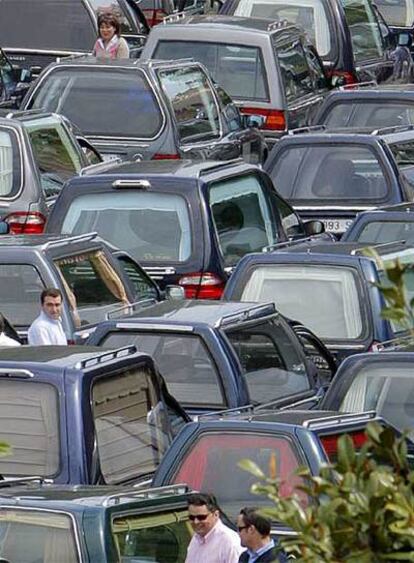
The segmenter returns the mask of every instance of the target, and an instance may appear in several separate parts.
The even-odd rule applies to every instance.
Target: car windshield
[[[141,513],[136,515],[132,509],[126,514],[113,519],[111,528],[121,561],[140,562],[144,563],[148,562],[185,563],[187,548],[192,536],[191,528],[189,524],[187,509],[162,510],[163,506],[160,506],[155,514]],[[175,502],[174,496],[170,502]]]
[[[354,240],[363,243],[381,244],[396,241],[406,241],[411,244],[414,244],[414,221],[408,221],[403,219],[399,220],[391,220],[385,219],[383,220],[371,221],[364,225],[363,229],[359,232],[355,231],[355,235],[347,240]]]
[[[15,264],[2,262],[0,266],[0,294],[1,312],[8,318],[12,325],[21,328],[27,328],[40,313],[40,296],[45,287],[38,271],[34,266],[27,264]]]
[[[414,6],[411,0],[376,0],[375,3],[388,25],[402,27],[411,26],[414,20]]]
[[[21,159],[19,145],[16,133],[10,127],[0,127],[0,199],[4,198],[8,199],[13,197],[17,194],[21,187],[22,176],[21,175]]]
[[[1,432],[2,440],[11,445],[11,452],[6,456],[0,457],[0,474],[7,477],[34,476],[52,477],[58,472],[60,460],[59,408],[58,395],[56,388],[49,384],[27,381],[8,381],[2,377],[0,381],[0,408],[2,420]]]
[[[382,58],[384,53],[384,50],[378,21],[373,8],[369,0],[340,0],[344,9],[346,18],[350,31],[354,57],[356,62]]]
[[[363,367],[355,377],[342,400],[339,408],[340,412],[357,413],[368,411],[374,411],[392,424],[401,431],[414,429],[414,380],[412,376],[413,370],[412,362],[387,362],[381,365],[377,362]]]
[[[101,344],[107,347],[117,348],[133,344],[142,352],[148,353],[153,357],[165,380],[169,391],[179,402],[188,407],[225,407],[218,374],[214,362],[201,338],[195,335],[181,334],[157,333],[156,325],[151,332],[119,331],[110,333]]]
[[[76,327],[83,325],[93,324],[105,319],[107,313],[112,310],[128,303],[128,299],[123,281],[102,251],[94,251],[71,256],[54,260],[54,264],[57,268],[68,298],[74,322]]]
[[[246,45],[207,42],[203,41],[163,40],[157,43],[153,58],[166,60],[188,58],[190,52],[193,59],[205,65],[216,82],[234,99],[268,100],[268,85],[260,48]]]
[[[95,231],[113,245],[126,251],[137,261],[172,262],[184,262],[191,256],[192,237],[189,214],[186,201],[182,196],[176,194],[134,191],[115,191],[82,195],[75,198],[69,208],[62,226],[62,233],[79,234]]]
[[[24,48],[38,50],[67,50],[91,52],[96,38],[96,31],[91,15],[86,7],[87,3],[79,0],[0,0],[0,34],[2,45],[11,48]]]
[[[310,389],[304,358],[300,356],[299,352],[288,327],[280,321],[273,320],[248,328],[227,330],[226,335],[240,363],[245,381],[248,388],[250,399],[253,404],[262,404]]]
[[[46,197],[56,195],[62,187],[64,182],[78,173],[82,167],[82,163],[79,155],[74,148],[72,140],[60,121],[53,117],[50,117],[45,119],[28,121],[23,122],[26,129],[28,131],[35,157],[41,177],[42,187]]]
[[[385,100],[376,101],[363,100],[348,102],[338,102],[329,106],[328,111],[320,122],[329,128],[356,127],[378,128],[387,127],[392,127],[396,125],[414,125],[414,103]]]
[[[145,76],[137,69],[126,70],[122,69],[89,67],[91,68],[57,68],[51,72],[42,80],[29,105],[33,109],[41,109],[45,111],[63,114],[86,135],[93,135],[114,137],[151,139],[156,136],[162,126],[163,118],[159,104]]]
[[[358,202],[380,202],[386,199],[388,187],[386,177],[376,156],[370,148],[356,144],[328,145],[315,145],[299,145],[289,146],[280,153],[277,161],[269,172],[278,190],[290,203],[301,202],[308,204],[312,201],[322,206],[354,205]]]
[[[226,265],[231,266],[236,264],[242,256],[250,252],[261,251],[264,247],[278,242],[279,235],[277,229],[277,218],[279,214],[276,204],[276,200],[271,197],[260,181],[259,177],[255,175],[248,175],[218,182],[211,184],[209,191],[209,198],[214,224],[218,237],[220,246]]]
[[[284,0],[239,0],[234,12],[235,16],[269,18],[276,22],[286,20],[303,28],[307,33],[311,41],[316,47],[318,52],[321,57],[326,56],[333,49],[334,43],[330,30],[328,18],[325,5],[321,0],[302,0],[291,2]]]
[[[277,309],[287,317],[301,322],[322,339],[331,340],[352,340],[361,338],[363,330],[364,308],[362,297],[359,293],[355,274],[351,269],[320,265],[294,265],[277,264],[265,266],[259,266],[253,270],[242,292],[241,300],[266,302],[274,301]]]

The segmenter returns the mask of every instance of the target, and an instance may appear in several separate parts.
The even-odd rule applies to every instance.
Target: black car
[[[101,152],[106,159],[118,155],[125,158],[162,160],[183,158],[227,160],[241,156],[254,163],[262,162],[267,149],[261,133],[254,127],[257,123],[253,117],[242,119],[238,110],[224,90],[215,87],[206,69],[201,64],[188,61],[137,61],[125,59],[111,62],[85,57],[55,63],[47,68],[32,87],[22,104],[23,109],[38,108],[63,114],[79,127]]]
[[[0,107],[5,107],[7,105],[19,104],[23,98],[29,87],[30,82],[32,78],[31,72],[27,69],[23,69],[16,65],[12,65],[12,64],[2,49],[0,47]]]
[[[187,298],[219,298],[231,270],[241,257],[252,251],[261,251],[265,246],[322,232],[324,228],[320,222],[302,223],[295,212],[276,192],[268,176],[259,167],[241,162],[219,163],[180,161],[150,162],[98,165],[99,173],[92,168],[84,175],[69,181],[63,189],[49,217],[47,232],[54,233],[78,234],[95,231],[115,246],[130,253],[159,283],[162,289],[168,284],[178,284],[184,287]]]

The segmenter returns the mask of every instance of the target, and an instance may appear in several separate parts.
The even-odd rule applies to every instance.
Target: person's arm
[[[123,58],[129,58],[130,53],[129,52],[129,48],[127,43],[125,39],[124,38],[120,38],[120,40],[117,52],[117,57],[118,59]]]
[[[36,325],[32,325],[28,332],[28,344],[33,346],[42,345],[50,345],[50,341],[48,332],[46,328],[42,326]]]

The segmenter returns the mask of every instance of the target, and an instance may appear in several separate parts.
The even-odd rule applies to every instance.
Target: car
[[[148,28],[145,18],[138,6],[133,0],[35,0],[2,0],[0,4],[0,34],[2,46],[10,61],[32,71],[36,75],[49,64],[64,57],[91,53],[98,34],[97,19],[100,12],[108,9],[112,10],[118,15],[121,25],[121,33],[128,43],[131,57],[136,58],[140,54]]]
[[[412,0],[376,0],[375,5],[378,11],[387,23],[392,31],[396,33],[408,35],[412,39],[413,35],[414,13],[414,4]]]
[[[380,416],[391,423],[394,427],[401,431],[409,430],[412,436],[414,425],[414,389],[412,375],[414,363],[414,351],[404,351],[384,351],[374,354],[360,354],[351,356],[344,361],[332,383],[330,388],[320,404],[320,409],[332,409],[341,412],[357,413],[367,410],[374,411]]]
[[[277,190],[290,203],[303,219],[318,219],[324,222],[325,230],[339,236],[344,233],[358,212],[376,207],[414,201],[414,126],[409,125],[375,130],[371,134],[350,130],[322,130],[310,128],[306,133],[300,130],[295,134],[283,138],[274,149],[263,167],[271,177]]]
[[[188,488],[182,485],[139,490],[131,487],[97,486],[60,487],[39,483],[38,479],[21,481],[0,482],[0,533],[1,539],[0,556],[2,561],[25,563],[39,561],[46,563],[112,563],[119,561],[178,563],[185,560],[187,548],[192,535],[187,508],[189,496]]]
[[[62,191],[49,217],[46,232],[51,233],[78,234],[94,231],[121,250],[127,251],[155,279],[163,290],[169,284],[183,286],[186,298],[219,299],[230,272],[242,255],[271,244],[322,233],[323,227],[320,222],[301,223],[296,214],[277,194],[267,175],[258,167],[241,161],[223,162],[193,162],[183,161],[149,162],[99,165],[98,171],[93,167],[82,176],[69,181]]]
[[[267,143],[272,144],[290,129],[310,124],[323,98],[328,92],[328,85],[322,66],[314,49],[309,43],[302,30],[292,25],[278,25],[270,19],[214,15],[189,17],[158,26],[151,31],[142,54],[142,58],[170,59],[190,56],[204,64],[216,82],[228,92],[244,115],[261,115],[264,120],[262,127]]]
[[[266,144],[256,126],[257,119],[253,117],[242,119],[231,99],[222,89],[216,89],[207,71],[202,65],[189,61],[136,61],[129,59],[108,61],[91,57],[79,57],[50,65],[39,77],[21,104],[23,109],[42,109],[63,114],[75,124],[102,154],[107,159],[119,156],[125,160],[150,159],[159,160],[189,158],[195,159],[226,160],[241,156],[248,161],[259,163],[263,161],[267,152]]]
[[[81,169],[91,164],[92,158],[96,160],[101,157],[88,142],[77,136],[68,120],[57,114],[34,111],[27,112],[8,112],[7,117],[0,117],[0,220],[8,222],[11,234],[38,234],[43,232],[48,213],[65,181],[80,173]],[[93,158],[84,152],[84,148],[89,151]]]
[[[414,125],[414,84],[382,84],[378,86],[369,83],[364,85],[341,88],[333,90],[326,96],[315,117],[312,125],[323,125],[326,129],[349,128],[361,129],[366,128],[368,132],[377,129],[383,129],[387,127]]]
[[[101,323],[85,343],[107,347],[134,345],[141,351],[152,355],[171,393],[182,405],[189,414],[198,415],[215,410],[231,409],[250,404],[255,405],[269,403],[275,408],[290,403],[313,406],[319,402],[320,392],[317,369],[314,363],[308,358],[301,342],[287,322],[275,309],[274,304],[260,305],[190,300],[176,303],[166,301],[143,309],[132,316]]]
[[[379,208],[369,211],[359,213],[348,229],[341,238],[342,241],[347,242],[353,241],[368,244],[382,244],[391,242],[404,240],[411,245],[414,244],[414,203],[405,203],[392,206]]]
[[[256,302],[274,302],[277,308],[283,315],[301,322],[316,334],[336,357],[338,364],[347,356],[358,353],[377,350],[377,344],[406,334],[406,329],[394,322],[382,317],[382,310],[385,305],[384,297],[376,285],[387,280],[384,268],[399,259],[403,263],[414,264],[414,248],[402,242],[369,247],[360,243],[339,242],[332,244],[314,242],[298,244],[275,252],[250,254],[239,262],[226,287],[223,298],[229,300]],[[374,249],[380,258],[369,255],[369,248]],[[406,275],[411,289],[410,274]]]
[[[205,9],[206,0],[135,0],[145,16],[148,24],[150,28],[164,22],[168,17],[177,18],[187,15],[203,13]]]
[[[392,79],[393,71],[393,64],[389,57],[395,42],[393,35],[378,15],[372,3],[368,0],[272,0],[264,2],[260,0],[226,0],[220,13],[242,17],[264,17],[279,21],[288,20],[303,28],[316,48],[323,62],[328,76],[334,85],[340,85],[373,80],[380,82]]]
[[[40,312],[40,294],[46,287],[57,287],[63,292],[62,327],[69,341],[74,343],[78,338],[77,332],[82,328],[92,327],[105,318],[107,314],[124,314],[129,310],[130,304],[137,301],[137,288],[127,273],[105,242],[96,237],[96,232],[79,236],[33,235],[27,236],[1,235],[0,240],[0,295],[1,311],[16,328],[20,336],[25,339],[30,325]],[[160,299],[158,291],[154,283],[144,274],[141,277],[141,298]],[[139,270],[134,275],[138,277]]]
[[[0,107],[3,107],[8,104],[20,103],[28,89],[32,76],[29,70],[20,68],[18,65],[12,65],[8,58],[0,46]]]

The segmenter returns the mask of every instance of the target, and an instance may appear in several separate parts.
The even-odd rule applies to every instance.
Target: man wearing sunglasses
[[[276,545],[270,535],[271,529],[271,519],[261,515],[258,508],[250,507],[246,507],[241,509],[237,519],[237,524],[242,546],[248,549],[240,555],[239,563],[281,563],[287,561],[286,557]]]
[[[243,550],[240,543],[240,539],[237,533],[224,525],[220,518],[220,512],[216,500],[213,495],[198,493],[189,496],[188,505],[189,519],[192,527],[195,533],[189,544],[185,563],[238,563],[239,557]]]

